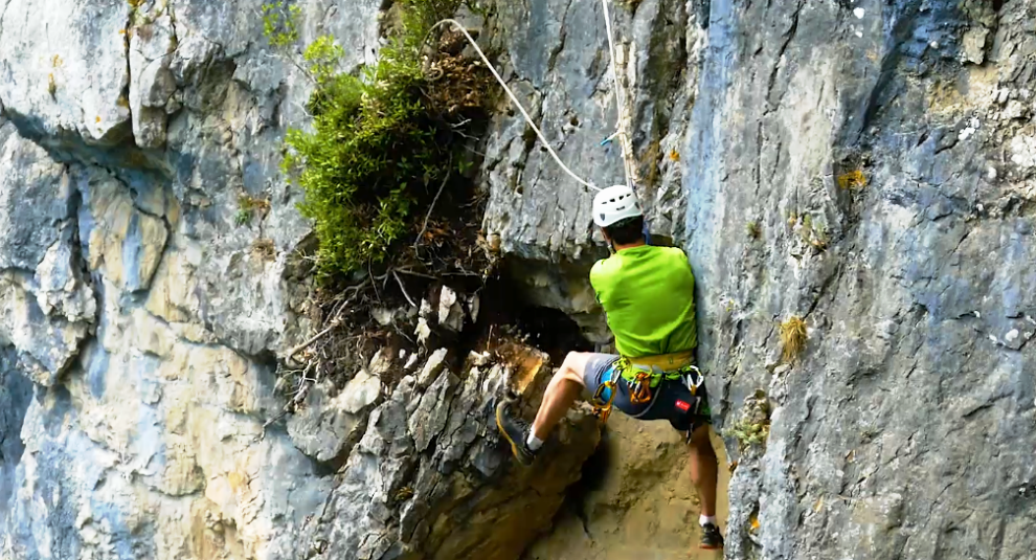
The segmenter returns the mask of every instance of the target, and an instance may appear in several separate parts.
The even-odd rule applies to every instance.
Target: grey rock
[[[4,241],[3,249],[0,253],[0,269],[18,269],[34,271],[52,247],[59,243],[73,213],[73,187],[65,167],[49,158],[45,151],[19,135],[14,125],[0,122],[0,161],[6,172],[0,175],[0,236]]]
[[[130,9],[130,3],[107,0],[88,0],[81,2],[50,0],[41,3],[29,0],[10,0],[4,3],[2,28],[0,32],[0,52],[5,53],[0,59],[0,95],[6,113],[20,121],[31,121],[38,134],[59,136],[68,131],[90,144],[111,142],[130,118],[130,109],[119,99],[130,80],[124,41]]]
[[[449,371],[443,371],[425,394],[416,391],[414,378],[405,377],[390,399],[372,411],[366,434],[351,455],[342,475],[342,484],[335,489],[322,517],[307,528],[306,537],[317,543],[315,558],[375,558],[408,553],[420,558],[460,558],[469,557],[518,558],[524,544],[548,524],[550,515],[561,503],[565,488],[579,476],[578,471],[597,443],[598,429],[594,418],[585,413],[574,414],[559,426],[558,436],[565,446],[563,451],[544,450],[544,471],[509,469],[508,451],[501,446],[493,422],[493,409],[506,384],[515,383],[516,366],[500,366],[485,372],[473,368],[461,385]],[[528,373],[543,385],[551,373],[544,360],[542,368]],[[506,522],[517,512],[523,512],[522,523]],[[522,396],[533,401],[540,396],[529,391]]]
[[[0,125],[0,166],[10,171],[0,174],[0,235],[4,241],[0,248],[0,345],[13,346],[26,376],[38,383],[51,387],[72,362],[95,321],[96,307],[91,284],[80,272],[77,248],[73,242],[75,193],[72,180],[66,168],[53,162],[42,149],[21,137],[10,122]]]
[[[366,415],[381,396],[381,380],[362,371],[345,385],[338,395],[330,397],[331,387],[328,383],[316,385],[308,393],[304,407],[294,413],[287,421],[288,433],[299,450],[318,461],[327,462],[347,456],[364,431]]]
[[[970,29],[963,35],[963,60],[977,65],[981,65],[985,60],[985,54],[987,41],[990,34],[989,30],[981,26]]]
[[[410,434],[414,441],[415,449],[419,452],[424,452],[432,441],[445,427],[449,414],[449,392],[457,382],[449,371],[444,371],[422,396],[419,404],[408,420]]]
[[[456,292],[448,287],[444,286],[441,290],[438,305],[438,324],[442,327],[454,332],[458,332],[463,328],[464,320],[464,311],[459,300]]]
[[[837,4],[789,3],[750,6],[713,0],[704,63],[683,159],[688,213],[686,247],[699,284],[699,357],[710,376],[710,393],[723,395],[716,421],[727,427],[746,397],[763,388],[775,396],[776,406],[764,455],[739,457],[730,441],[727,450],[740,462],[731,485],[727,558],[827,558],[852,550],[859,558],[1024,557],[1034,542],[1022,534],[1005,541],[998,532],[1017,516],[1033,516],[1036,506],[1028,499],[1007,507],[999,497],[1017,493],[1036,476],[1026,452],[1036,441],[1033,425],[1032,349],[1004,343],[1036,303],[1032,284],[1018,281],[1033,255],[1032,244],[1022,241],[1033,226],[1029,212],[988,213],[1007,200],[1020,204],[1033,197],[1007,183],[1030,183],[1034,172],[1019,161],[999,165],[1028,132],[985,116],[1001,112],[998,90],[1027,86],[1034,67],[1005,53],[1036,48],[1033,38],[1018,32],[1032,21],[1032,10],[1002,10],[983,76],[955,62],[946,67],[942,52],[968,48],[957,2],[927,2],[923,10],[909,3],[857,3],[868,15],[858,20]],[[768,355],[781,350],[774,318],[806,316],[811,330],[804,354],[779,378],[768,373]],[[795,249],[803,234],[788,225],[789,215],[809,216],[826,227],[827,248]],[[934,114],[922,108],[936,80],[967,81],[967,90]],[[762,239],[754,241],[744,235],[746,216],[761,220]],[[853,188],[844,178],[860,169],[867,186]],[[760,527],[753,535],[747,522],[757,510]],[[733,299],[742,311],[729,313],[723,297]],[[901,56],[893,67],[880,67],[886,56]]]
[[[284,404],[273,392],[270,357],[297,344],[310,333],[306,305],[310,284],[296,280],[287,256],[311,231],[294,206],[300,197],[276,171],[285,128],[304,124],[302,105],[311,88],[287,58],[272,51],[262,35],[261,0],[140,2],[109,0],[5,1],[0,4],[0,303],[0,557],[21,560],[49,558],[203,558],[208,556],[294,558],[308,545],[295,538],[301,521],[319,512],[333,484],[285,433],[261,428]],[[299,26],[303,41],[331,31],[347,49],[344,71],[370,61],[377,44],[379,2],[320,1],[306,6]],[[366,387],[340,393],[344,415],[355,414],[361,434],[373,390]],[[270,210],[247,227],[233,225],[240,196],[270,199]],[[27,398],[28,379],[37,383],[35,399]]]
[[[448,353],[448,348],[440,348],[432,353],[427,360],[417,378],[417,385],[420,390],[425,390],[437,377],[445,365],[445,360]]]

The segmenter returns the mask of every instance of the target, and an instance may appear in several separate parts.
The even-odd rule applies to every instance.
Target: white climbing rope
[[[628,187],[632,190],[634,188],[635,168],[630,140],[628,133],[629,115],[625,98],[625,91],[619,76],[617,65],[617,53],[614,42],[609,5],[609,0],[601,0],[603,9],[610,54],[610,66],[613,78],[616,101],[617,121],[617,131],[611,138],[618,137],[622,153]]]
[[[576,175],[561,159],[551,146],[533,120],[477,44],[464,27],[454,19],[444,19],[433,26],[429,32],[444,24],[452,24],[464,35],[493,75],[503,88],[535,133],[540,141],[555,161],[569,176],[582,185],[595,191],[602,191],[598,187]]]

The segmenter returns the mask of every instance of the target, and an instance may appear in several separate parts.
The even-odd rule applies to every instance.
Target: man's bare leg
[[[690,468],[691,478],[697,490],[701,505],[701,514],[703,518],[714,518],[716,514],[716,508],[718,477],[718,458],[711,443],[708,425],[697,428],[692,434],[690,449]],[[705,528],[706,521],[702,521],[703,529],[702,548],[722,548],[723,544],[718,528],[718,524],[712,523],[710,528]]]
[[[584,353],[569,353],[559,370],[550,381],[544,395],[533,426],[529,425],[521,419],[508,413],[508,400],[501,401],[496,407],[496,423],[501,433],[510,445],[514,456],[524,466],[532,466],[537,451],[553,429],[580,396],[584,386],[582,375],[590,356]]]
[[[583,374],[591,355],[587,353],[570,352],[566,357],[561,367],[549,383],[532,427],[533,433],[539,440],[546,440],[552,430],[565,415],[579,397],[585,385],[583,378]]]
[[[692,433],[690,452],[690,471],[692,481],[697,489],[702,509],[702,515],[711,517],[716,515],[716,502],[718,478],[718,459],[713,448],[709,435],[709,426],[701,426]]]

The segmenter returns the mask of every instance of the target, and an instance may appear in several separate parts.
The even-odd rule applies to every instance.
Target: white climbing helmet
[[[604,189],[597,193],[593,202],[593,219],[595,224],[600,227],[607,227],[625,219],[643,216],[639,203],[632,189],[625,185],[616,185]]]

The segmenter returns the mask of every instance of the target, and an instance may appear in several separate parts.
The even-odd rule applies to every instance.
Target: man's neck
[[[636,242],[628,244],[623,244],[613,243],[616,252],[626,249],[644,246],[646,245],[646,240],[642,239]]]

